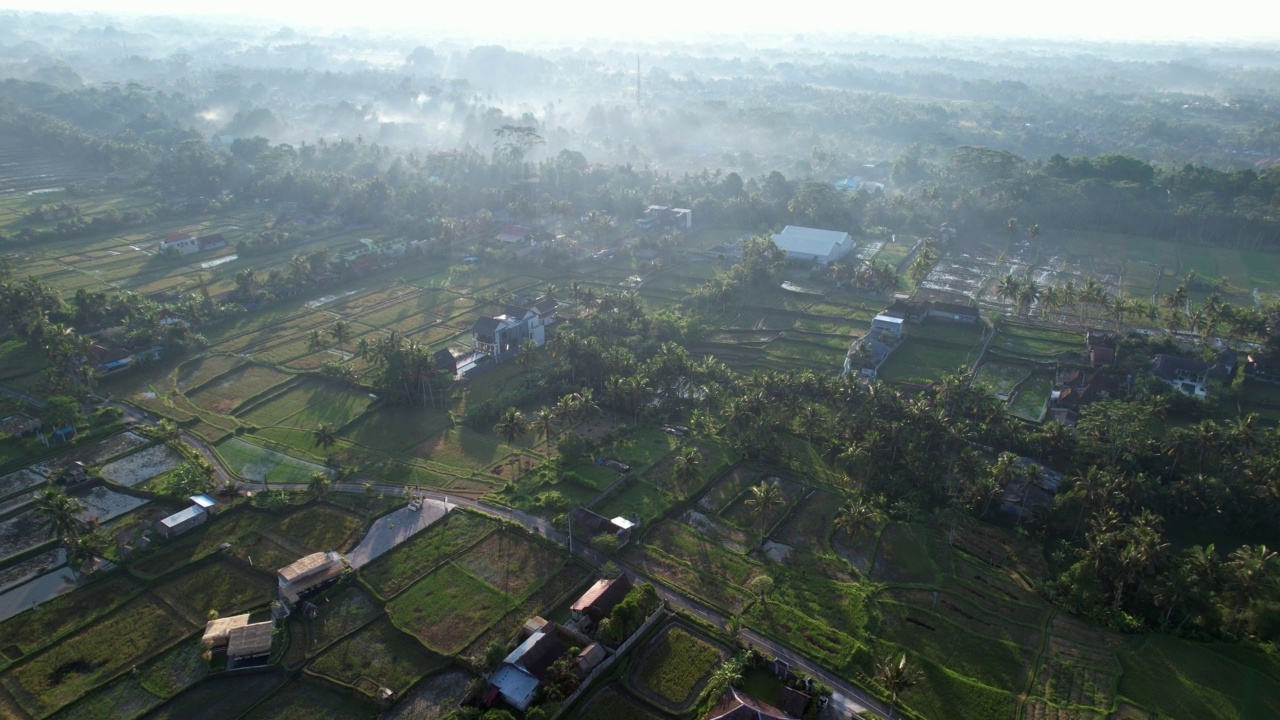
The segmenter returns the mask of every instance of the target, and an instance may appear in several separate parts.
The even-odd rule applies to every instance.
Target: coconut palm
[[[351,327],[349,323],[342,320],[338,320],[329,328],[328,333],[335,343],[340,347],[344,345],[351,339],[352,333]]]
[[[551,440],[556,434],[556,428],[558,421],[554,412],[549,408],[543,407],[536,412],[532,423],[533,427],[543,437],[545,448],[545,452],[549,452]]]
[[[673,461],[673,481],[677,489],[687,489],[694,486],[702,477],[701,456],[697,448],[689,447],[679,451]]]
[[[318,329],[311,329],[307,336],[307,345],[308,351],[316,351],[322,349],[325,345],[323,333]]]
[[[332,423],[322,423],[312,430],[313,443],[317,446],[327,450],[336,443],[337,438]]]
[[[37,494],[35,509],[37,515],[49,521],[53,537],[58,538],[74,537],[83,526],[77,515],[83,511],[83,506],[75,499],[71,497],[61,488],[50,484]]]
[[[848,501],[841,506],[834,519],[834,525],[836,529],[846,534],[852,539],[861,531],[871,526],[874,522],[876,515],[875,508],[865,501],[860,499]]]
[[[899,658],[889,655],[885,656],[876,665],[875,680],[888,691],[890,696],[890,720],[894,715],[896,702],[901,692],[917,684],[922,678],[922,673],[917,669],[907,664],[907,659],[905,653]]]
[[[763,545],[765,538],[766,524],[769,514],[786,503],[778,479],[770,479],[761,482],[751,488],[751,496],[746,500],[746,504],[757,516],[760,523],[760,544]]]
[[[498,421],[494,426],[494,432],[504,438],[508,445],[514,450],[514,442],[528,431],[528,426],[523,413],[514,407],[510,407],[501,413]]]
[[[311,474],[308,483],[308,489],[313,492],[319,497],[323,497],[328,491],[330,484],[330,479],[327,473],[321,471],[317,471]]]

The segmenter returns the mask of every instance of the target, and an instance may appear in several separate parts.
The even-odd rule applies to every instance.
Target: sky
[[[483,0],[479,2],[392,0],[269,0],[219,0],[180,5],[170,0],[0,0],[0,9],[214,16],[261,19],[302,28],[318,27],[448,31],[472,35],[510,36],[533,34],[564,38],[614,36],[688,39],[703,34],[857,32],[861,33],[1120,40],[1280,41],[1280,23],[1264,21],[1266,0],[1221,0],[1208,4],[1182,4],[1150,0],[1078,0],[1049,4],[1023,0],[873,0],[866,2],[827,0],[789,0],[785,2],[648,0],[642,3],[602,3],[597,0]]]

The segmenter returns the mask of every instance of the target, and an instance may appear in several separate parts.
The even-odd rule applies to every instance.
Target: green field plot
[[[941,665],[913,656],[912,660],[923,673],[922,681],[902,693],[901,702],[907,707],[927,718],[946,718],[950,720],[1011,720],[1017,716],[1018,702],[1015,696],[997,689],[989,687],[949,671]]]
[[[482,434],[467,428],[460,427],[430,438],[410,451],[414,456],[462,470],[476,470],[487,469],[492,471],[511,450],[501,439],[491,434]],[[525,442],[517,441],[517,446],[527,445],[531,438],[526,437]]]
[[[1017,622],[1012,618],[994,614],[988,611],[986,603],[972,602],[969,594],[921,589],[895,589],[886,592],[883,597],[906,605],[925,609],[966,631],[988,638],[1031,648],[1040,646],[1043,639],[1042,626]]]
[[[600,513],[609,517],[630,516],[634,515],[645,520],[653,520],[675,501],[674,497],[647,482],[640,480],[634,480],[620,491],[616,491],[602,502],[595,510]]]
[[[973,386],[980,388],[1002,399],[1008,399],[1018,384],[1030,377],[1034,368],[1025,365],[996,360],[987,360],[979,368],[973,379]]]
[[[846,668],[853,661],[855,654],[862,646],[852,635],[793,608],[784,601],[771,599],[766,603],[753,603],[744,615],[744,620],[748,626],[803,651],[805,655],[830,668]]]
[[[1113,705],[1121,667],[1111,649],[1074,641],[1067,638],[1051,635],[1038,667],[1032,692],[1052,704],[1063,707],[1088,707],[1106,713]]]
[[[204,525],[158,548],[152,553],[129,564],[130,570],[145,578],[154,578],[217,551],[220,545],[225,542],[234,546],[253,537],[258,529],[270,522],[271,516],[264,513],[241,508],[231,512],[222,513]]]
[[[349,691],[342,691],[327,683],[299,678],[277,691],[242,717],[243,720],[371,720],[379,715],[374,703],[360,700]]]
[[[1053,379],[1048,373],[1037,373],[1019,387],[1016,393],[1009,403],[1010,412],[1014,415],[1031,421],[1038,422],[1043,419],[1053,388]]]
[[[186,393],[188,399],[198,407],[220,414],[229,414],[246,400],[294,377],[269,367],[257,365],[249,365],[213,378],[203,386]]]
[[[286,391],[244,408],[236,414],[244,420],[259,426],[287,425],[309,430],[322,423],[329,423],[339,428],[364,412],[370,401],[367,393],[357,392],[320,379],[304,379],[289,387]]]
[[[231,470],[244,479],[255,482],[280,483],[307,483],[313,473],[327,470],[323,466],[305,461],[237,438],[228,438],[218,443],[215,448]]]
[[[1275,678],[1246,665],[1229,659],[1203,645],[1160,634],[1152,634],[1130,640],[1118,657],[1123,668],[1119,686],[1119,695],[1165,718],[1263,718],[1280,717],[1280,687]]]
[[[939,380],[945,375],[968,367],[976,357],[978,348],[967,348],[947,343],[936,343],[908,336],[879,369],[876,378],[886,383],[899,382],[927,383]]]
[[[176,375],[176,385],[179,390],[196,389],[210,382],[215,378],[246,362],[243,358],[231,355],[208,355],[184,363],[178,367]]]
[[[739,465],[716,480],[697,502],[699,507],[714,513],[722,512],[734,499],[750,485],[755,483],[760,477],[762,472],[744,465]]]
[[[674,625],[667,628],[644,648],[633,678],[638,687],[656,697],[673,712],[679,712],[695,699],[698,691],[710,674],[724,659],[727,653],[721,648],[678,625]]]
[[[164,649],[195,629],[165,610],[157,601],[144,597],[126,604],[116,611],[6,672],[0,680],[23,707],[33,715],[42,716],[65,705],[105,680]]]
[[[147,720],[223,720],[241,715],[285,682],[286,678],[282,670],[247,674],[237,674],[206,679],[146,716]]]
[[[925,528],[917,525],[890,524],[882,533],[878,553],[873,565],[872,574],[874,580],[893,583],[934,585],[938,582],[937,568],[930,556]]]
[[[14,378],[18,378],[42,371],[50,363],[39,349],[34,349],[24,341],[15,339],[0,342],[0,381],[6,382]]]
[[[52,720],[118,720],[122,718],[136,718],[159,705],[163,700],[147,690],[136,676],[123,676],[117,680],[93,690],[80,699],[51,716]]]
[[[275,583],[269,578],[257,573],[252,573],[231,562],[218,561],[203,564],[199,567],[176,573],[154,588],[154,592],[183,613],[190,622],[197,625],[204,621],[211,610],[223,615],[231,615],[243,610],[267,604],[274,596]]]
[[[287,566],[298,559],[298,552],[284,547],[271,539],[258,534],[234,546],[231,551],[235,556],[255,569],[274,577],[277,569]]]
[[[590,698],[577,716],[581,720],[617,720],[624,718],[631,720],[663,720],[666,716],[657,714],[649,710],[646,705],[630,697],[618,685],[608,685]]]
[[[392,597],[444,561],[475,543],[497,528],[497,523],[485,516],[465,511],[455,511],[360,570],[361,577],[384,598]]]
[[[431,653],[422,647],[417,640],[399,631],[384,617],[368,625],[325,650],[310,666],[311,672],[329,677],[372,694],[386,687],[397,695],[401,694],[420,678],[447,665],[447,660]]]
[[[332,550],[344,552],[350,549],[364,532],[364,522],[361,517],[326,504],[311,504],[276,523],[271,529],[295,542],[308,552],[320,552]]]
[[[1083,338],[1080,333],[1008,323],[1004,323],[989,348],[1005,358],[1025,360],[1034,363],[1043,363],[1050,362],[1070,353],[1083,354],[1086,349]]]
[[[440,412],[424,411],[420,408],[400,406],[396,407],[382,407],[375,413],[367,413],[342,430],[342,437],[377,450],[388,452],[398,452],[407,450],[444,431],[449,425],[447,414]]]
[[[397,626],[415,636],[431,649],[443,655],[452,655],[465,648],[474,638],[507,613],[509,603],[504,595],[450,564],[442,566],[413,585],[388,604],[387,609]]]
[[[147,663],[137,674],[142,686],[159,698],[168,699],[199,682],[208,674],[209,664],[203,656],[207,648],[199,637],[192,638],[175,646]]]
[[[833,526],[834,518],[841,505],[841,500],[832,493],[818,490],[807,494],[795,507],[773,534],[773,539],[794,547],[816,552],[823,552],[829,549],[828,539]]]
[[[707,538],[685,524],[673,521],[666,521],[650,529],[645,538],[646,544],[708,573],[730,584],[743,588],[755,576],[763,572],[757,563],[742,555],[728,550]]]
[[[772,361],[791,365],[798,368],[806,368],[831,371],[842,366],[851,338],[847,337],[837,337],[833,338],[792,333],[785,339],[778,339],[769,343],[765,350],[766,356]]]
[[[682,589],[692,596],[700,599],[715,607],[734,613],[740,612],[748,601],[747,592],[729,584],[719,575],[712,574],[705,568],[696,569],[680,560],[653,547],[632,545],[623,549],[622,557],[646,575],[663,578],[665,582]],[[725,556],[730,556],[729,551],[720,549]]]
[[[352,583],[327,591],[313,601],[317,609],[317,614],[308,625],[303,651],[306,656],[313,655],[367,623],[383,612],[380,604],[364,590]]]
[[[138,594],[142,588],[126,576],[116,575],[51,600],[0,623],[0,661],[7,662],[21,655],[33,652],[60,637],[100,617]]]
[[[488,536],[453,560],[454,564],[486,582],[490,586],[508,596],[519,597],[544,579],[557,571],[564,561],[562,556],[539,543],[505,530],[501,530]]]
[[[305,342],[307,333],[312,329],[327,330],[334,322],[333,316],[324,312],[293,307],[286,311],[282,308],[278,319],[258,314],[251,315],[236,325],[239,332],[227,335],[219,342],[210,337],[215,351],[232,353],[254,353],[266,351],[272,348],[301,340]]]

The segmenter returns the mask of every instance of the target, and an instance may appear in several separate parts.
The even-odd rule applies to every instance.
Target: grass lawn
[[[992,351],[1006,357],[1038,363],[1050,362],[1065,354],[1075,353],[1082,354],[1086,351],[1082,335],[1077,332],[1023,325],[1006,322],[1001,326],[997,335],[990,345]]]
[[[282,393],[240,409],[236,414],[243,420],[261,427],[284,425],[310,430],[324,422],[340,428],[364,412],[370,401],[367,393],[359,392],[322,380],[308,378],[299,381]]]
[[[879,550],[872,569],[872,577],[877,581],[893,583],[936,585],[938,581],[938,573],[930,556],[925,535],[928,529],[918,525],[893,524],[886,527],[881,537]]]
[[[940,379],[945,375],[967,367],[974,360],[977,348],[967,348],[956,345],[931,342],[908,336],[894,353],[886,360],[877,373],[877,379],[887,383],[898,382],[927,383]]]
[[[219,414],[227,415],[248,399],[281,383],[291,380],[292,376],[269,367],[258,365],[246,365],[223,375],[218,376],[199,388],[185,393],[188,399],[198,407]]]
[[[759,564],[743,555],[728,550],[707,538],[683,523],[668,521],[651,528],[645,537],[646,544],[719,578],[724,582],[743,587],[754,577],[762,572]]]
[[[599,450],[599,458],[618,460],[631,466],[633,471],[638,472],[646,469],[679,445],[677,439],[656,428],[642,428]]]
[[[717,479],[698,501],[698,506],[713,513],[718,513],[722,511],[749,485],[753,484],[762,475],[759,471],[744,465],[739,465]]]
[[[1030,376],[1032,371],[1031,367],[1024,365],[995,360],[988,360],[982,364],[975,375],[973,382],[974,387],[981,388],[1002,399],[1007,399],[1018,384]]]
[[[239,438],[230,438],[220,442],[214,447],[232,471],[246,480],[253,482],[282,483],[307,483],[314,472],[326,470],[323,466],[296,458],[246,441]]]
[[[272,529],[294,541],[311,553],[333,550],[344,552],[350,549],[363,533],[364,523],[363,518],[327,504],[318,503],[309,505],[302,509],[291,514],[274,525]]]
[[[1037,422],[1043,418],[1053,387],[1053,378],[1047,374],[1038,373],[1020,387],[1009,403],[1009,410],[1013,415]]]
[[[339,584],[336,588],[328,590],[313,600],[319,613],[310,622],[307,642],[303,654],[309,656],[319,651],[363,625],[381,613],[382,607],[372,596],[356,584]]]
[[[341,690],[327,683],[300,678],[293,681],[242,716],[242,720],[358,720],[362,718],[371,720],[379,715],[374,703],[360,700],[349,691]]]
[[[141,592],[142,588],[127,576],[118,574],[90,584],[71,593],[56,598],[0,623],[0,661],[7,663],[19,655],[32,652],[107,613]]]
[[[368,625],[325,650],[310,666],[310,671],[333,678],[366,691],[388,688],[398,696],[420,678],[447,665],[447,660],[429,652],[416,640],[398,630],[385,617]]]
[[[397,626],[415,636],[431,649],[443,655],[453,655],[468,645],[473,639],[507,613],[509,602],[505,596],[451,564],[447,564],[421,579],[387,605],[387,609]]]
[[[646,521],[650,521],[656,518],[670,505],[674,502],[675,498],[647,482],[637,479],[621,490],[615,492],[595,508],[596,512],[607,517],[630,516],[635,515]]]
[[[497,523],[483,515],[464,511],[454,511],[411,539],[378,558],[360,570],[361,577],[382,597],[391,598],[433,569],[440,563],[475,543],[498,527]]]
[[[231,562],[219,560],[202,564],[196,569],[174,573],[152,591],[183,613],[188,620],[196,625],[203,623],[209,611],[215,611],[224,616],[233,615],[242,610],[265,605],[273,598],[276,584],[271,578],[259,573],[252,573]]]
[[[504,441],[493,434],[478,433],[464,426],[439,433],[412,449],[411,453],[418,457],[465,471],[478,470],[492,470],[505,457],[511,453],[511,448]],[[527,435],[523,440],[517,440],[516,448],[529,447],[535,440]]]
[[[695,568],[668,554],[650,546],[629,547],[622,551],[623,558],[634,565],[645,574],[663,578],[667,582],[684,590],[691,595],[715,607],[734,613],[741,611],[748,599],[745,591],[724,581],[721,577],[711,573],[705,568]],[[720,550],[727,556],[728,551]]]
[[[26,710],[35,716],[43,716],[67,704],[105,680],[169,646],[195,629],[166,610],[155,600],[142,596],[90,626],[79,631],[0,676],[0,681]]]
[[[696,697],[697,692],[711,672],[723,660],[726,653],[716,646],[679,626],[669,626],[661,635],[647,646],[636,672],[638,686],[662,699],[674,712],[682,709]]]
[[[900,697],[900,703],[927,718],[946,718],[950,720],[1011,720],[1016,717],[1018,702],[1013,695],[981,684],[950,672],[941,666],[923,659],[917,659],[917,666],[923,673],[923,680],[915,686],[904,691]]]

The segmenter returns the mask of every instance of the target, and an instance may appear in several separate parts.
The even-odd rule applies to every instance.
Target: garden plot
[[[23,491],[45,482],[45,476],[32,467],[19,470],[0,477],[0,497],[6,497]]]
[[[101,468],[101,475],[108,480],[123,486],[132,487],[177,467],[182,461],[182,456],[164,444],[157,444],[126,456],[105,465]]]
[[[355,584],[346,586],[324,595],[314,603],[318,613],[315,617],[307,619],[305,654],[309,656],[321,650],[366,624],[381,613],[382,609],[372,597]]]
[[[41,518],[32,511],[28,511],[0,523],[0,560],[8,558],[52,540],[49,521]]]
[[[679,625],[670,625],[645,647],[641,659],[632,674],[632,684],[670,712],[677,713],[686,711],[713,670],[724,660],[728,653],[722,648]]]
[[[1024,365],[991,360],[983,363],[974,377],[973,385],[990,393],[1000,400],[1008,402],[1016,387],[1031,376],[1032,368]]]
[[[236,414],[244,420],[262,427],[282,425],[310,430],[320,423],[329,423],[336,427],[341,427],[365,411],[370,399],[366,393],[353,391],[321,380],[303,380],[283,392],[239,410]]]
[[[461,670],[451,669],[429,677],[417,684],[412,692],[382,716],[383,720],[440,720],[455,713],[459,702],[467,695],[467,686],[475,676]]]
[[[96,525],[109,521],[147,503],[147,499],[112,491],[107,486],[96,486],[85,496],[78,496],[74,498],[82,504],[83,510],[77,517],[83,522]]]
[[[759,478],[761,473],[757,470],[744,466],[738,466],[727,472],[698,500],[697,505],[705,510],[715,513],[723,511],[746,487],[754,482]]]
[[[690,508],[680,518],[683,522],[714,541],[737,553],[744,553],[751,544],[754,538],[750,537],[746,531],[730,526],[716,518]]]
[[[331,472],[323,466],[298,459],[245,441],[238,438],[231,438],[217,445],[218,452],[233,472],[248,481],[259,483],[306,483],[314,472]]]
[[[147,444],[153,441],[131,431],[116,435],[100,443],[92,449],[92,455],[90,459],[86,460],[86,464],[98,464],[136,448]]]
[[[587,570],[578,564],[566,564],[486,631],[475,638],[461,655],[475,666],[483,665],[486,649],[494,641],[505,643],[511,640],[529,618],[536,615],[546,615],[554,608],[579,595],[589,577]]]
[[[178,390],[184,391],[190,388],[198,388],[216,377],[229,371],[245,362],[243,358],[232,355],[209,355],[184,364],[180,367],[176,382]]]
[[[382,597],[392,597],[443,561],[475,543],[495,529],[498,525],[486,516],[466,511],[453,511],[427,529],[383,555],[361,569],[361,575]]]
[[[345,551],[349,549],[363,528],[363,520],[359,516],[326,504],[313,504],[289,515],[274,526],[273,530],[296,543],[308,552],[323,552],[331,550]]]
[[[504,595],[449,563],[439,568],[416,583],[388,604],[387,609],[397,626],[421,640],[427,647],[442,655],[453,655],[467,646],[472,640],[504,615],[509,607]]]
[[[395,628],[384,616],[328,648],[309,668],[310,672],[333,678],[344,684],[352,686],[372,696],[387,688],[395,695],[400,695],[427,673],[442,669],[447,663],[446,659],[429,652],[414,639]]]
[[[184,614],[194,624],[202,623],[210,611],[216,611],[223,615],[230,615],[243,610],[266,605],[274,595],[275,585],[272,578],[266,578],[225,560],[203,564],[194,570],[190,569],[168,576],[163,583],[155,587],[154,592]]]
[[[1039,422],[1043,420],[1053,388],[1053,379],[1049,375],[1038,373],[1021,385],[1009,403],[1010,412],[1014,415],[1033,422]]]
[[[791,546],[815,552],[825,552],[828,547],[827,539],[833,524],[834,518],[840,507],[840,499],[831,493],[823,491],[811,491],[796,506],[774,533],[776,539]]]
[[[806,491],[805,486],[792,480],[770,476],[764,482],[777,482],[784,500],[782,504],[772,509],[762,519],[752,506],[747,504],[753,495],[750,490],[743,493],[721,513],[721,517],[743,528],[749,528],[758,532],[763,528],[767,529],[783,518],[792,505],[796,503]]]
[[[249,712],[241,716],[242,720],[350,720],[354,718],[372,718],[377,716],[377,709],[370,703],[362,701],[349,690],[341,690],[331,684],[320,681],[310,681],[300,678],[294,680],[256,706]]]
[[[457,558],[454,562],[492,587],[511,597],[521,597],[533,586],[555,573],[563,563],[563,558],[540,544],[511,534],[505,531],[499,531],[490,535]]]

